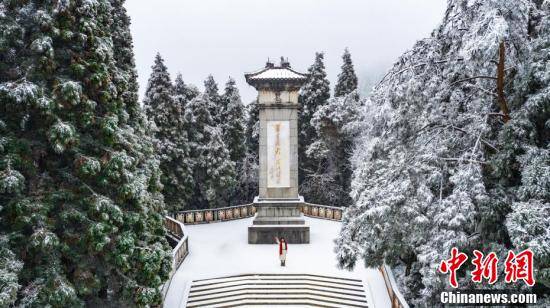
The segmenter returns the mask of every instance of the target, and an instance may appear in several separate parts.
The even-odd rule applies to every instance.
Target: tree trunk
[[[504,94],[504,88],[505,66],[505,44],[502,40],[499,47],[499,60],[497,68],[497,97],[500,108],[503,114],[503,118],[505,123],[510,120],[509,111]]]

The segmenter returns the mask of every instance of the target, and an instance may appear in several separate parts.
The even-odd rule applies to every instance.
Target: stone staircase
[[[280,307],[284,306],[289,307],[369,307],[364,286],[361,280],[355,279],[305,274],[248,274],[233,276],[192,281],[186,307],[238,307],[247,306]]]

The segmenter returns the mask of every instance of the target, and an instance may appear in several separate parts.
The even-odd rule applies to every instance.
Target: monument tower
[[[252,224],[248,230],[248,243],[253,244],[270,244],[275,242],[275,237],[284,237],[290,243],[309,243],[309,228],[298,208],[305,200],[298,194],[298,111],[300,107],[298,103],[298,91],[307,79],[307,75],[292,70],[288,61],[281,57],[280,67],[268,62],[264,68],[254,73],[245,74],[246,82],[256,88],[258,92],[260,130],[259,135],[259,195],[254,200],[257,212]]]

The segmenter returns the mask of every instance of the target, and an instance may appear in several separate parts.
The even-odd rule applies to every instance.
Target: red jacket
[[[283,241],[279,241],[279,255],[282,255],[283,245]],[[287,250],[288,252],[288,246],[286,241],[284,241],[284,250]]]

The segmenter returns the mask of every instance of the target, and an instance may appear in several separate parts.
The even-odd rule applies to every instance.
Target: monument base
[[[248,227],[248,244],[276,244],[275,237],[284,237],[289,244],[309,244],[310,230],[309,226],[305,225],[253,225]]]
[[[289,244],[307,244],[310,240],[310,228],[305,222],[304,215],[299,211],[299,206],[304,203],[303,196],[296,199],[262,199],[255,197],[254,204],[257,210],[252,224],[248,229],[248,244],[276,244],[275,237],[279,238],[284,237]]]

